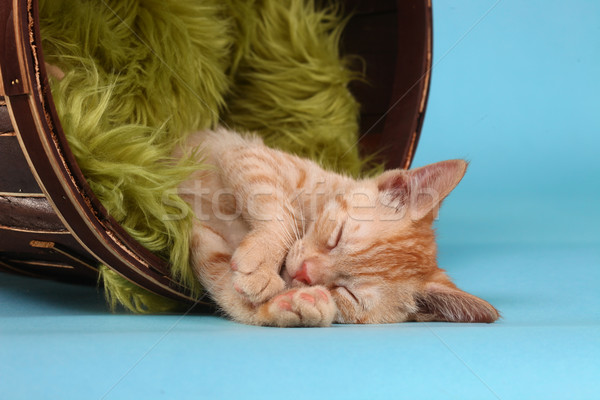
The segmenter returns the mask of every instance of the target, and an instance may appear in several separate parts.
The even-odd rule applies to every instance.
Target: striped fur
[[[435,237],[432,225],[440,203],[460,181],[466,169],[466,163],[461,160],[446,161],[410,171],[392,170],[372,179],[356,180],[324,170],[311,161],[268,148],[253,136],[241,136],[224,128],[193,134],[186,148],[199,148],[203,161],[215,168],[197,172],[180,187],[182,197],[194,208],[196,215],[191,252],[195,274],[226,315],[240,322],[259,325],[290,326],[326,326],[332,323],[389,323],[413,320],[420,321],[492,322],[498,318],[498,312],[488,303],[457,288],[437,265]]]

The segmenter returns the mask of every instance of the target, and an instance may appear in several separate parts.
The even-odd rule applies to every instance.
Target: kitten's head
[[[309,225],[303,238],[297,241],[288,254],[282,276],[291,286],[322,285],[330,289],[340,312],[335,321],[343,323],[386,323],[413,320],[422,321],[493,322],[499,317],[498,312],[488,303],[457,288],[437,265],[435,237],[432,227],[440,203],[461,180],[468,164],[461,160],[451,160],[408,171],[402,170],[388,171],[376,178],[354,182],[342,193],[327,203],[314,221]]]

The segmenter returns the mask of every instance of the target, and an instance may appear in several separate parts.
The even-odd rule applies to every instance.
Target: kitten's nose
[[[296,273],[293,279],[304,283],[308,285],[312,284],[311,283],[311,280],[309,275],[308,274],[308,270],[306,261],[302,263],[301,267]]]

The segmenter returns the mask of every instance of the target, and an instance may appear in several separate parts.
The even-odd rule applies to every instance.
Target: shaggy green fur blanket
[[[176,187],[193,169],[201,167],[188,158],[167,169],[173,149],[191,132],[223,124],[235,129],[255,131],[264,137],[267,144],[314,159],[326,167],[356,175],[362,167],[356,148],[358,106],[346,87],[354,77],[337,50],[343,23],[337,7],[318,8],[312,0],[40,0],[40,24],[46,61],[61,68],[66,74],[62,80],[52,80],[52,92],[63,127],[78,163],[95,193],[109,212],[139,242],[170,262],[173,277],[200,297],[202,290],[188,265],[189,235],[193,214],[179,219],[168,218],[188,207],[177,195]],[[105,266],[101,273],[109,302],[137,312],[157,312],[170,310],[173,304],[130,283]]]

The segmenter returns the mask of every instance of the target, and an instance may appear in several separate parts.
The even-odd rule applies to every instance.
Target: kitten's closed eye
[[[354,304],[358,305],[361,303],[360,302],[357,296],[345,286],[337,286],[332,289],[334,290],[339,294],[349,300]]]
[[[336,226],[329,238],[326,244],[326,246],[328,250],[332,250],[337,247],[341,239],[343,231],[345,225],[345,221],[340,221]]]

